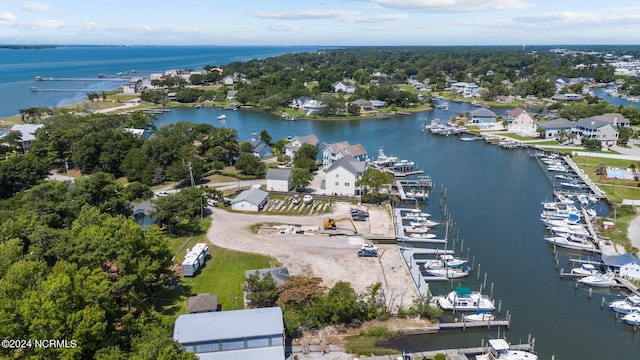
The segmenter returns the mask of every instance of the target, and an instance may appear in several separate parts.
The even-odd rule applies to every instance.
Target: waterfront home
[[[226,95],[226,99],[228,100],[232,100],[236,98],[238,91],[234,90],[229,90]]]
[[[471,124],[475,124],[477,125],[484,124],[486,125],[490,124],[492,125],[496,123],[497,119],[497,115],[492,111],[486,108],[482,107],[470,112],[469,119]]]
[[[292,99],[291,108],[298,109],[303,109],[303,105],[312,99],[306,96],[301,96],[297,98]]]
[[[268,201],[268,194],[267,192],[257,188],[251,188],[240,193],[236,198],[231,201],[231,206],[233,210],[244,211],[251,211],[256,212],[262,209]]]
[[[19,139],[17,139],[17,144],[21,147],[23,152],[28,152],[36,138],[36,132],[44,126],[43,124],[14,124],[9,131],[16,131],[21,134]],[[0,135],[0,142],[3,140],[1,140],[7,133]]]
[[[622,114],[618,113],[606,113],[606,114],[594,116],[590,117],[593,119],[610,123],[616,128],[624,128],[622,127],[628,128],[630,125],[630,120],[625,118]]]
[[[280,360],[285,359],[284,326],[282,312],[279,307],[225,311],[207,312],[181,315],[175,320],[173,339],[184,346],[185,350],[194,353],[201,359],[247,359]]]
[[[351,102],[348,104],[356,105],[360,107],[360,111],[363,112],[370,111],[374,109],[373,104],[372,106],[371,101],[364,99],[358,99],[356,100]]]
[[[628,253],[620,255],[602,255],[602,260],[604,267],[608,270],[618,274],[619,276],[629,278],[635,280],[640,280],[640,259],[631,254]]]
[[[302,104],[302,108],[305,113],[305,115],[309,116],[316,113],[320,112],[324,107],[325,106],[321,101],[313,99],[311,99]]]
[[[155,137],[155,132],[151,130],[147,129],[129,128],[124,128],[123,131],[127,132],[140,137],[145,137],[146,139],[150,139]]]
[[[292,172],[291,169],[269,168],[267,172],[266,178],[267,184],[266,184],[268,192],[269,191],[287,192],[293,188]]]
[[[619,133],[613,125],[607,122],[597,120],[589,118],[579,120],[575,123],[571,131],[581,138],[584,138],[588,140],[598,139],[605,145],[610,146],[614,145],[618,137]]]
[[[356,186],[356,182],[360,179],[366,167],[366,162],[361,161],[350,155],[345,155],[331,164],[326,170],[325,175],[325,189],[326,193],[331,195],[352,196],[361,194]]]
[[[273,151],[271,147],[261,140],[258,134],[254,132],[251,137],[248,141],[252,146],[252,152],[255,157],[261,158],[273,155]]]
[[[451,87],[452,91],[462,94],[465,98],[470,98],[476,96],[479,92],[479,86],[473,83],[461,82],[456,82],[452,84],[451,83]]]
[[[285,155],[291,157],[289,158],[294,159],[295,155],[299,149],[301,147],[305,144],[309,144],[315,146],[317,146],[319,142],[318,138],[313,134],[303,136],[296,136],[292,138],[289,143],[285,145]]]
[[[350,155],[360,161],[366,161],[368,157],[365,149],[359,144],[351,145],[347,142],[338,142],[340,143],[326,144],[323,145],[322,153],[322,157],[323,163],[322,168],[326,169],[330,166],[336,161],[343,157]]]
[[[507,119],[509,122],[508,127],[508,131],[529,136],[533,136],[536,132],[536,124],[535,120],[531,114],[522,108],[518,107],[509,112]]]
[[[563,130],[568,133],[573,127],[574,123],[564,118],[558,118],[553,120],[539,122],[538,125],[544,129],[543,136],[547,139],[557,139],[559,132]]]

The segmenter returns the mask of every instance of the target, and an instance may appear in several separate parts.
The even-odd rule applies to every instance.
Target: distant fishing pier
[[[38,82],[60,82],[73,83],[74,87],[67,88],[63,87],[55,88],[44,88],[33,86],[30,89],[31,92],[62,92],[85,93],[93,93],[101,91],[105,91],[100,89],[83,87],[88,83],[103,85],[107,85],[112,88],[114,84],[120,86],[120,85],[131,82],[133,78],[126,78],[122,77],[112,78],[103,77],[93,78],[69,78],[43,77],[37,76],[34,80]]]

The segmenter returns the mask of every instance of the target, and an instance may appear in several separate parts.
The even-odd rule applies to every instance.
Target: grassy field
[[[172,292],[165,295],[163,313],[167,315],[175,316],[186,313],[188,297],[201,293],[217,294],[218,298],[218,303],[222,305],[222,310],[243,309],[243,298],[242,289],[246,270],[267,268],[281,265],[270,257],[258,254],[240,252],[222,248],[209,244],[210,257],[203,268],[193,277],[183,277],[178,287]],[[201,231],[192,236],[178,236],[170,238],[170,249],[175,256],[174,263],[178,264],[182,262],[187,249],[199,242],[209,242],[206,238],[206,229],[211,225],[211,218],[207,217],[201,223]]]
[[[640,200],[640,189],[638,181],[615,179],[610,179],[596,175],[596,170],[601,163],[608,167],[627,168],[631,165],[638,166],[634,161],[627,160],[582,156],[574,156],[572,159],[606,195],[612,203],[621,203],[623,199],[631,199]]]

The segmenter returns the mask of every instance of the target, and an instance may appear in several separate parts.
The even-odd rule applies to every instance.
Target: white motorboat
[[[222,115],[217,116],[216,119],[219,120],[225,120],[227,118],[225,114],[220,114]]]
[[[623,316],[621,319],[628,324],[636,326],[640,325],[640,311],[634,311]]]
[[[452,255],[448,254],[442,254],[437,259],[427,260],[424,264],[425,268],[429,268],[433,269],[437,268],[458,267],[465,265],[468,261],[465,259],[457,258]]]
[[[551,165],[547,167],[547,170],[550,171],[564,172],[568,172],[568,169],[565,167],[561,165]]]
[[[550,237],[545,237],[544,239],[551,244],[568,249],[577,250],[596,251],[595,245],[590,241],[573,236],[554,236]]]
[[[405,233],[410,234],[416,233],[420,234],[424,234],[429,232],[430,230],[431,232],[431,228],[426,226],[420,226],[416,227],[410,226],[405,226],[404,229]]]
[[[588,276],[592,275],[601,274],[596,267],[592,264],[587,263],[583,263],[580,267],[573,268],[570,273],[573,275],[580,276]]]
[[[466,277],[470,275],[466,266],[461,267],[445,268],[426,268],[425,271],[428,275],[437,277],[441,277],[451,279],[456,279]]]
[[[475,321],[491,321],[495,320],[495,316],[490,312],[482,311],[477,311],[476,313],[463,316],[463,320],[466,321],[470,322]]]
[[[562,226],[575,225],[580,224],[581,219],[578,217],[567,217],[569,218],[562,219],[558,219],[540,218],[544,225],[550,227],[555,226]]]
[[[552,226],[548,229],[553,233],[561,236],[568,235],[572,235],[585,238],[589,237],[590,235],[588,231],[585,226],[579,225],[569,225],[565,226]]]
[[[599,287],[609,287],[613,286],[617,284],[617,282],[612,273],[606,274],[596,274],[585,277],[578,280],[579,283],[586,286]]]
[[[576,189],[580,189],[584,187],[584,185],[580,183],[576,182],[560,182],[559,184],[564,187]]]
[[[608,304],[609,308],[614,311],[620,313],[627,314],[633,312],[640,312],[640,293],[636,293],[628,296],[625,299],[613,301]]]
[[[413,239],[432,239],[436,237],[436,235],[432,233],[412,233],[408,235],[408,236]]]
[[[503,339],[489,339],[489,347],[486,353],[481,355],[476,355],[476,360],[537,360],[538,358],[536,354],[530,352],[519,350],[510,350],[509,344]]]
[[[439,223],[431,220],[426,219],[424,220],[416,221],[412,221],[408,224],[412,227],[434,227],[438,225],[439,225]]]
[[[483,295],[479,292],[473,292],[469,287],[458,287],[453,291],[446,295],[435,296],[432,301],[440,306],[443,310],[466,311],[491,311],[495,310],[494,301],[486,295]]]
[[[563,219],[571,217],[580,217],[578,209],[574,205],[564,204],[557,203],[556,208],[554,209],[545,209],[541,214],[541,218],[559,219]]]

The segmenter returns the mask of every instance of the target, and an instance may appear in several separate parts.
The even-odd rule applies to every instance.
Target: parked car
[[[376,245],[372,244],[368,244],[366,243],[361,245],[361,250],[365,250],[376,251],[376,253],[378,249]]]
[[[213,199],[208,199],[208,201],[207,202],[209,206],[211,206],[216,207],[218,203],[218,201]]]
[[[361,257],[377,257],[378,255],[377,251],[373,250],[364,249],[359,251],[358,252],[358,256]]]
[[[313,199],[314,198],[310,195],[304,195],[303,200],[304,204],[307,205],[311,204],[311,203]]]
[[[350,210],[352,216],[355,215],[366,217],[370,216],[369,215],[369,213],[367,211],[359,209],[353,208]]]
[[[300,202],[301,201],[298,195],[296,193],[293,198],[292,202],[294,205],[298,205]]]
[[[357,221],[366,221],[366,217],[361,215],[352,215],[352,220]]]

